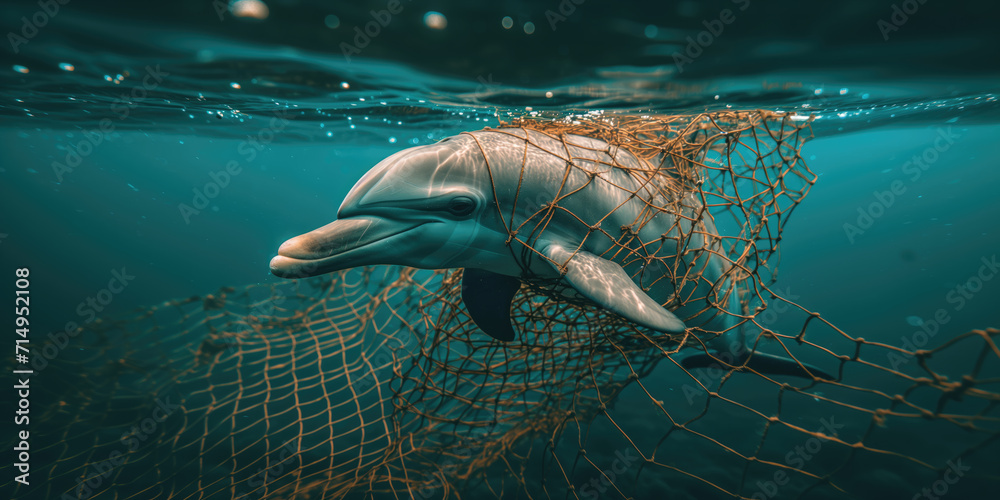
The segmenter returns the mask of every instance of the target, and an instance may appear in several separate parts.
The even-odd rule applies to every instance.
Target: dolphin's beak
[[[319,275],[344,269],[366,265],[394,263],[383,260],[387,256],[380,249],[366,248],[387,240],[399,234],[413,229],[423,223],[405,223],[382,218],[365,216],[337,220],[325,226],[285,241],[279,248],[278,253],[270,262],[271,272],[278,277],[289,278],[301,278]]]

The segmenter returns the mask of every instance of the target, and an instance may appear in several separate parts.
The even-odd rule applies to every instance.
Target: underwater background
[[[129,311],[230,286],[279,283],[267,266],[282,241],[335,220],[337,207],[358,178],[379,161],[397,151],[526,114],[555,118],[572,113],[684,114],[731,109],[761,109],[814,114],[813,135],[801,153],[819,179],[786,227],[777,290],[856,337],[901,346],[938,316],[929,349],[971,329],[999,326],[1000,283],[995,265],[1000,246],[1000,102],[1000,32],[995,26],[1000,6],[989,2],[847,1],[834,4],[749,0],[657,2],[558,1],[544,2],[373,1],[93,2],[52,0],[48,2],[5,1],[0,8],[0,151],[0,243],[5,287],[13,297],[16,268],[30,268],[32,343],[73,322],[112,321]],[[889,470],[862,476],[848,498],[918,498],[924,485]],[[669,483],[641,486],[629,494],[601,490],[600,498],[728,498],[703,484]],[[36,489],[14,490],[14,453],[5,449],[0,497],[45,498]],[[947,499],[992,496],[995,482],[971,479],[950,484]],[[72,386],[73,378],[41,375],[32,378],[32,406],[45,407],[46,386]],[[929,435],[911,421],[897,439],[937,447],[949,436]],[[1000,459],[995,438],[971,469],[995,477]],[[126,283],[105,305],[87,301],[110,285],[108,280]],[[6,388],[1,398],[6,423],[18,405],[16,392]],[[532,497],[591,497],[585,493],[548,490]],[[959,373],[974,360],[950,359]],[[13,346],[14,332],[4,331],[5,344]],[[4,443],[16,432],[4,424]],[[616,447],[594,452],[613,458]],[[13,315],[4,310],[4,325],[13,325]],[[33,440],[33,449],[54,445]]]

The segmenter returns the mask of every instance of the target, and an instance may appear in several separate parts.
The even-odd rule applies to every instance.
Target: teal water
[[[597,111],[634,114],[687,113],[727,109],[763,109],[814,114],[813,134],[802,155],[819,179],[787,228],[777,289],[855,336],[899,346],[942,308],[947,314],[934,345],[971,329],[999,325],[1000,283],[988,270],[999,250],[1000,122],[994,35],[940,36],[917,22],[902,26],[896,45],[881,40],[875,22],[890,15],[889,4],[858,13],[873,36],[825,49],[821,41],[794,43],[785,35],[771,44],[737,30],[680,73],[669,57],[685,34],[718,9],[702,7],[665,42],[672,15],[623,14],[602,24],[581,5],[562,33],[595,25],[633,41],[617,47],[643,53],[638,59],[596,51],[592,61],[580,54],[587,44],[554,45],[542,10],[510,6],[519,27],[533,15],[544,46],[532,48],[525,36],[506,42],[518,56],[539,52],[536,60],[495,55],[495,66],[442,34],[425,28],[416,12],[399,20],[413,26],[372,41],[371,49],[347,62],[338,47],[351,36],[326,27],[323,41],[305,45],[299,23],[321,24],[325,7],[278,2],[270,19],[253,25],[228,17],[226,29],[210,29],[211,9],[187,6],[203,19],[188,27],[149,13],[72,11],[72,3],[25,44],[0,56],[0,184],[0,248],[7,277],[22,266],[32,269],[33,331],[45,332],[88,317],[112,318],[134,308],[233,286],[281,281],[269,273],[268,262],[282,241],[330,222],[351,185],[373,165],[394,152],[527,113],[553,117]],[[136,278],[99,311],[84,302],[123,269]],[[711,498],[712,492],[685,485],[652,485],[637,492],[644,499],[669,490],[681,498]],[[38,10],[30,4],[4,7],[4,32],[21,30],[20,17]],[[413,48],[431,48],[410,62],[391,48],[407,44],[407,29],[414,34]],[[904,478],[864,478],[895,494],[909,490]],[[343,7],[342,27],[367,15],[365,7]],[[474,15],[456,6],[448,25],[457,30]],[[979,495],[972,481],[956,485],[952,498]],[[926,3],[925,17],[954,16]],[[983,285],[977,292],[961,292],[977,274]],[[497,14],[482,37],[503,29]],[[756,47],[750,57],[740,52],[740,44]],[[293,8],[306,9],[309,15],[288,17]],[[933,437],[923,436],[931,447],[942,445]],[[653,38],[644,27],[661,26]],[[974,58],[990,50],[993,60]],[[872,485],[870,499],[884,493]]]

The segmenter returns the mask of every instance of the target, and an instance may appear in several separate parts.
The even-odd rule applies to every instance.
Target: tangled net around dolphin
[[[826,367],[837,380],[777,380],[748,370],[684,370],[677,354],[707,349],[703,342],[722,332],[701,331],[680,336],[655,335],[596,307],[525,284],[511,306],[519,339],[503,344],[479,332],[460,303],[461,270],[426,271],[397,267],[360,268],[309,279],[225,289],[207,296],[167,302],[124,317],[90,323],[55,359],[43,359],[46,380],[65,373],[79,383],[39,389],[41,429],[34,431],[32,486],[5,485],[21,496],[87,498],[845,498],[913,493],[923,486],[956,488],[1000,482],[988,463],[1000,450],[1000,353],[997,329],[973,330],[930,349],[906,349],[851,336],[774,289],[779,243],[789,216],[816,180],[798,152],[811,133],[808,117],[760,111],[724,112],[682,116],[578,116],[563,120],[516,119],[496,130],[525,139],[525,153],[563,156],[568,169],[626,168],[615,159],[626,153],[642,160],[629,173],[643,182],[649,213],[673,211],[693,193],[703,206],[670,243],[683,252],[715,252],[732,264],[725,278],[739,297],[738,321],[751,333],[750,347]],[[541,150],[525,131],[531,129],[561,143],[577,134],[607,141],[606,164],[566,157],[566,150]],[[546,200],[518,200],[538,206],[536,215],[524,221],[507,220],[510,237],[531,245],[566,192]],[[625,232],[616,249],[645,264],[647,242],[637,242]],[[718,245],[686,245],[709,218],[718,229]],[[701,270],[672,268],[677,290],[693,290]],[[686,303],[718,304],[722,299],[679,293],[670,307]],[[966,360],[963,373],[948,372],[955,360]]]

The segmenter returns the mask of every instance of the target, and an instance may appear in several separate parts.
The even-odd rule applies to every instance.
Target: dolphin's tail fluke
[[[697,354],[688,356],[681,361],[682,367],[686,369],[711,368],[733,369],[733,367],[745,366],[761,374],[793,376],[810,379],[834,380],[833,376],[817,368],[807,364],[802,364],[791,359],[759,352],[741,358],[731,365],[723,362],[717,357],[706,354]]]

